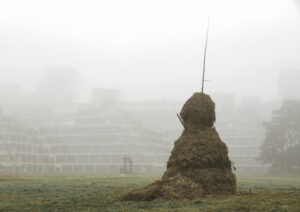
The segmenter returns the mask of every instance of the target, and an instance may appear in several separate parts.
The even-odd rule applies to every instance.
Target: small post
[[[179,114],[177,112],[177,116],[179,119],[184,128],[185,128],[185,126],[184,122]]]

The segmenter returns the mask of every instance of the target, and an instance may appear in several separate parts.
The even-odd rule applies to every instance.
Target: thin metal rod
[[[204,53],[203,69],[202,78],[202,87],[201,91],[203,94],[204,90],[205,74],[206,64],[206,56],[207,50],[208,40],[209,30],[210,22],[210,18],[208,18],[207,31],[206,35],[206,39]]]

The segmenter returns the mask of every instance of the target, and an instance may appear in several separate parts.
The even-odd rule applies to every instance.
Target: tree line
[[[261,153],[259,159],[265,163],[271,164],[270,172],[274,174],[300,174],[300,101],[294,100],[288,100],[283,103],[280,109],[273,112],[272,121],[264,122],[264,126],[266,130],[266,134],[265,139],[261,147]]]

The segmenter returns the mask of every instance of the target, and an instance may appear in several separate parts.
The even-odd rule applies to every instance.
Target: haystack
[[[185,128],[182,134],[176,142],[167,163],[167,169],[161,179],[143,188],[131,191],[122,197],[123,200],[144,201],[150,201],[156,199],[164,200],[187,199],[192,199],[202,197],[206,195],[225,194],[234,194],[236,191],[236,178],[231,169],[231,162],[228,156],[228,150],[226,145],[220,138],[214,127],[215,117],[215,104],[208,95],[201,93],[195,93],[184,105],[180,114],[184,123]]]

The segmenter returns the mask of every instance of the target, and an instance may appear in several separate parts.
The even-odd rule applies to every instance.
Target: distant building
[[[1,84],[0,87],[0,105],[9,105],[24,104],[26,100],[28,97],[21,89],[19,86],[12,84]]]
[[[119,106],[120,100],[120,91],[116,89],[111,89],[97,88],[93,88],[92,92],[91,103],[99,107],[106,108],[114,108]]]
[[[41,81],[38,88],[39,98],[43,103],[50,104],[69,104],[74,103],[77,99],[79,95],[79,75],[77,71],[70,68],[64,68],[58,67],[56,68],[48,69],[46,73],[45,79]]]
[[[37,131],[31,128],[28,128],[21,124],[14,118],[1,115],[0,118],[0,158],[1,172],[10,173],[42,173],[51,171],[51,159],[49,155],[49,148],[45,145],[43,137],[40,136]],[[54,167],[52,164],[52,168]]]
[[[82,111],[75,117],[73,126],[60,126],[44,127],[40,128],[40,135],[42,135],[50,149],[50,155],[55,158],[56,172],[81,173],[99,173],[103,172],[118,173],[123,165],[123,158],[128,156],[133,159],[133,172],[159,172],[163,170],[165,165],[164,163],[169,155],[169,146],[165,140],[161,136],[154,132],[141,128],[128,113],[117,110],[100,110],[96,111]]]
[[[129,158],[133,161],[133,173],[143,173],[164,172],[167,161],[175,141],[180,135],[183,129],[176,115],[181,109],[184,102],[174,101],[121,101],[119,90],[94,89],[92,95],[92,102],[84,104],[71,103],[55,105],[37,104],[9,107],[12,112],[8,115],[2,112],[0,120],[0,162],[3,172],[22,173],[77,173],[81,174],[102,173],[119,173],[123,166],[124,158]],[[216,127],[223,141],[228,145],[230,158],[234,161],[238,174],[249,174],[266,173],[268,167],[262,164],[257,160],[264,135],[260,114],[249,102],[253,102],[256,98],[245,99],[246,104],[237,105],[233,94],[214,94],[213,98],[216,103],[217,120]]]
[[[134,116],[134,114],[127,110],[113,107],[119,101],[117,92],[101,90],[102,98],[99,105],[94,102],[86,105],[77,105],[77,108],[68,112],[61,109],[62,105],[47,107],[43,110],[38,112],[39,115],[34,115],[34,111],[28,112],[18,112],[19,116],[24,116],[27,118],[22,117],[20,123],[16,118],[6,117],[2,116],[0,120],[0,143],[3,147],[0,152],[0,162],[2,171],[12,173],[77,173],[81,174],[102,173],[118,173],[122,167],[124,157],[130,157],[133,163],[133,172],[137,173],[150,172],[162,172],[165,167],[165,163],[170,153],[170,144],[162,134],[145,128]],[[27,114],[33,114],[34,121],[29,119]]]
[[[236,104],[234,96],[231,94],[217,94],[214,99],[216,103],[216,116],[217,118],[216,127],[222,139],[228,146],[230,159],[233,161],[236,168],[236,173],[245,175],[254,174],[264,174],[268,172],[268,166],[261,163],[258,159],[260,152],[260,146],[262,145],[264,138],[264,129],[262,124],[262,120],[259,109],[261,105],[259,98],[255,97],[243,97],[241,106]],[[224,97],[226,97],[226,101],[224,101]]]

